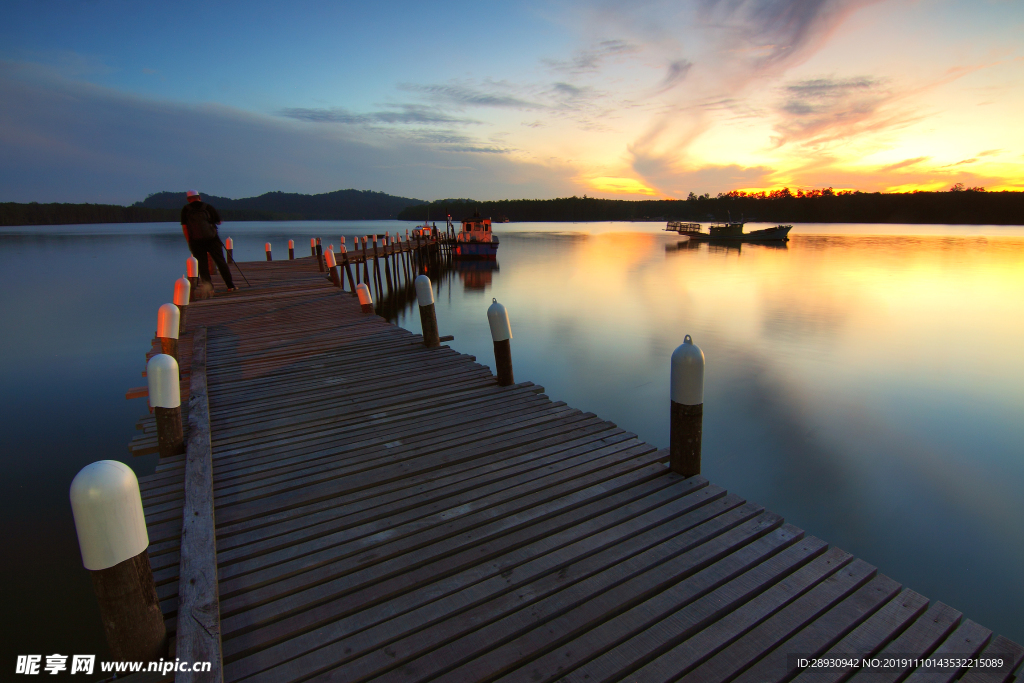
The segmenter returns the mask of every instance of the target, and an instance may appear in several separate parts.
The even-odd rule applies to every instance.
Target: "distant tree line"
[[[238,200],[206,195],[225,221],[331,220],[365,220],[388,219],[444,221],[449,214],[457,221],[477,213],[495,220],[560,222],[661,220],[708,221],[737,220],[788,223],[820,222],[977,224],[1024,225],[1024,192],[990,192],[957,184],[947,192],[922,192],[885,194],[827,189],[791,192],[788,188],[752,194],[737,191],[710,196],[691,193],[686,200],[651,200],[637,201],[574,197],[545,200],[476,201],[471,199],[445,199],[428,203],[383,193],[345,190],[313,196],[275,192]],[[0,226],[138,222],[178,222],[184,192],[161,192],[133,205],[0,203]]]
[[[690,194],[686,200],[612,200],[587,197],[573,197],[547,200],[520,200],[476,201],[468,199],[446,199],[409,207],[398,215],[398,219],[418,221],[424,220],[443,221],[449,214],[457,221],[477,213],[495,220],[505,218],[517,222],[548,221],[555,222],[596,221],[680,220],[693,222],[735,220],[787,223],[915,223],[1024,225],[1024,192],[985,192],[983,188],[966,188],[959,184],[947,192],[865,193],[857,191],[835,191],[831,188],[793,193],[788,189],[750,194],[736,191],[715,196]]]
[[[0,203],[0,226],[106,223],[139,222],[165,222],[178,220],[177,212],[165,210],[97,204],[40,203]]]
[[[202,195],[203,200],[215,206],[225,220],[364,220],[395,219],[404,208],[422,203],[422,200],[389,195],[383,192],[363,191],[349,189],[313,195],[293,193],[271,192],[255,197],[239,199]],[[147,208],[179,209],[185,204],[185,192],[157,192],[132,206]]]
[[[394,219],[402,209],[412,205],[421,204],[423,200],[392,196],[382,192],[360,191],[350,189],[315,195],[273,192],[250,198],[239,199],[202,195],[203,199],[216,207],[223,220],[230,221],[343,220],[363,220]],[[94,204],[76,204],[0,203],[0,226],[138,222],[177,222],[180,218],[180,210],[186,203],[185,192],[165,192],[150,194],[146,199],[129,206]]]

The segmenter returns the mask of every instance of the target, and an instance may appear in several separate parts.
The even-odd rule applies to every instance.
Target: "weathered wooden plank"
[[[980,659],[1005,659],[1005,666],[999,667],[975,667],[966,672],[960,680],[963,683],[1003,683],[1009,680],[1013,673],[1024,661],[1024,647],[1013,642],[1003,636],[997,636],[991,640],[979,656]]]
[[[854,560],[837,571],[796,600],[769,618],[688,674],[688,678],[700,682],[730,680],[748,668],[780,644],[872,578],[876,572],[875,568],[860,560]]]
[[[929,605],[927,598],[909,589],[905,589],[838,643],[819,656],[826,659],[843,659],[860,660],[876,654],[879,650],[912,622],[922,615]],[[807,668],[794,679],[794,683],[833,683],[844,680],[854,673],[854,666],[841,667],[837,666],[826,668]]]
[[[223,681],[212,481],[212,465],[206,389],[205,355],[206,328],[197,328],[193,335],[189,420],[189,436],[186,452],[187,462],[186,466],[184,520],[182,531],[178,618],[175,655],[182,660],[211,662],[213,666],[209,674],[180,673],[175,677],[180,681]]]
[[[799,670],[791,655],[806,655],[810,657],[820,655],[887,602],[897,595],[901,587],[898,583],[883,575],[877,575],[851,595],[806,626],[793,636],[779,645],[754,665],[734,680],[740,683],[757,683],[764,680],[786,680],[792,678]]]
[[[363,650],[400,634],[415,631],[443,616],[450,616],[491,599],[508,597],[511,605],[521,606],[525,590],[533,600],[655,546],[712,518],[717,522],[702,528],[703,535],[712,536],[731,522],[724,516],[742,503],[735,496],[727,501],[720,489],[704,486],[704,482],[679,482],[663,476],[597,500],[584,507],[538,523],[461,553],[462,557],[451,556],[349,595],[332,623],[255,653],[238,663],[238,670],[253,671],[286,661],[284,667],[266,674],[287,679],[292,671],[315,670],[352,657],[360,645],[344,639],[358,633]],[[229,647],[241,647],[259,637],[266,638],[265,634],[247,634],[229,643]],[[758,514],[756,509],[735,514],[735,525]],[[678,528],[668,531],[662,520],[675,519]],[[475,559],[482,554],[490,556],[485,563]],[[311,654],[288,662],[302,651]],[[463,616],[459,621],[471,626],[472,620]],[[380,597],[394,596],[380,603]]]
[[[570,584],[538,602],[524,604],[509,615],[434,649],[409,662],[406,666],[433,676],[448,670],[441,680],[477,680],[484,670],[497,673],[514,668],[525,659],[531,660],[529,677],[544,679],[561,655],[599,650],[604,636],[629,614],[636,614],[636,606],[664,599],[668,603],[689,602],[796,541],[790,529],[778,529],[781,519],[771,514],[762,515],[713,537],[694,539],[695,532],[678,536],[646,552],[581,581]],[[421,648],[421,639],[438,629],[434,627],[404,641],[389,644],[389,649],[401,656],[404,649]],[[371,663],[383,670],[392,669],[378,651],[349,665],[359,671]],[[396,679],[402,672],[390,671],[382,680]],[[542,657],[554,646],[560,646],[558,653]],[[741,511],[724,514],[721,524]]]
[[[933,651],[928,658],[938,661],[971,659],[981,652],[992,636],[991,630],[983,627],[968,619],[964,622]],[[962,666],[955,665],[948,667],[927,666],[917,668],[905,679],[905,683],[948,683],[959,677],[966,669]]]
[[[881,650],[877,656],[883,658],[887,655],[905,655],[915,653],[927,656],[960,624],[961,613],[937,601],[926,613],[916,620],[898,637]],[[851,680],[861,683],[893,683],[902,679],[914,668],[910,666],[885,668],[862,668],[855,673]]]
[[[831,548],[735,610],[692,634],[687,631],[673,631],[677,626],[677,619],[665,620],[616,648],[644,654],[644,660],[656,655],[653,660],[631,674],[636,680],[650,682],[674,680],[709,658],[742,635],[852,560],[852,555],[836,548]],[[613,652],[589,663],[579,673],[599,672],[603,660],[612,655],[620,661],[626,656]],[[600,677],[620,670],[616,668],[607,670]],[[804,539],[804,543],[821,542],[812,538]]]

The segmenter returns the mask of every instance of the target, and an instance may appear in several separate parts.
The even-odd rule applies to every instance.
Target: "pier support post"
[[[421,323],[423,342],[426,347],[436,347],[440,345],[434,300],[431,281],[427,275],[419,275],[415,280],[415,287],[419,308]]]
[[[698,475],[701,471],[701,453],[704,373],[705,360],[702,350],[693,343],[690,335],[686,335],[683,343],[672,353],[671,361],[670,466],[672,471],[687,477]]]
[[[311,252],[311,256],[316,256],[316,239],[314,238],[310,238]]]
[[[191,286],[187,278],[184,276],[175,281],[173,298],[173,302],[179,311],[179,325],[178,327],[179,333],[185,329],[187,308],[190,298]]]
[[[87,465],[75,477],[70,488],[70,499],[84,566],[89,570],[98,601],[105,634],[114,659],[155,661],[167,656],[167,636],[147,550],[149,542],[137,478],[131,468],[118,461],[104,460]]]
[[[511,333],[509,320],[506,308],[494,299],[492,304],[487,311],[487,316],[494,347],[497,381],[500,386],[508,386],[514,384],[514,378],[510,347]]]
[[[368,285],[361,283],[356,286],[356,291],[361,307],[362,312],[365,314],[370,314],[374,313],[374,310],[372,298]]]
[[[294,252],[294,240],[289,239],[288,242],[289,260],[294,260],[295,257]]]
[[[272,261],[272,254],[271,243],[267,242],[265,245],[266,259],[268,262]]]
[[[197,298],[198,293],[197,288],[199,276],[199,265],[198,261],[195,257],[191,256],[186,260],[186,275],[190,285],[190,300],[193,301]]]
[[[230,263],[233,261],[233,239],[230,237],[228,237],[225,242],[225,246],[227,258],[227,262]]]
[[[174,303],[162,305],[158,310],[157,332],[156,336],[160,340],[162,352],[178,360],[178,339],[180,327],[180,313],[178,308]]]
[[[347,272],[351,295],[356,295],[356,286],[357,284],[353,276],[345,244],[343,242],[340,247],[342,259],[346,274]]]
[[[337,287],[342,287],[340,268],[338,267],[334,253],[332,249],[328,249],[326,253],[326,263],[331,281]]]
[[[181,413],[179,365],[174,358],[166,354],[155,354],[147,364],[147,378],[150,405],[154,410],[157,432],[158,449],[161,457],[168,457],[184,453],[185,449]]]

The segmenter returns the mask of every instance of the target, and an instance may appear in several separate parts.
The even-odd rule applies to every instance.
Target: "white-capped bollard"
[[[147,550],[149,541],[137,478],[131,468],[118,461],[104,460],[87,465],[75,477],[70,488],[70,500],[84,566],[90,572],[107,640],[115,660],[155,660],[167,656],[166,631]]]
[[[418,275],[414,282],[419,308],[424,346],[431,347],[436,347],[440,345],[438,328],[431,281],[427,275]]]
[[[197,291],[197,287],[199,276],[199,262],[194,256],[190,256],[186,262],[186,276],[190,283],[190,300],[194,301],[198,293]]]
[[[340,274],[340,270],[338,267],[334,252],[332,247],[329,247],[325,255],[327,267],[330,279],[335,286],[340,287],[342,286]]]
[[[499,386],[506,386],[514,384],[514,378],[510,348],[510,341],[512,337],[509,320],[506,308],[494,299],[492,304],[487,311],[487,316],[493,342],[498,382]]]
[[[671,355],[671,366],[670,466],[673,471],[687,477],[698,475],[701,470],[701,452],[704,374],[705,358],[700,348],[693,344],[690,335],[686,335],[683,343]]]
[[[227,262],[233,262],[233,239],[230,237],[228,237],[225,242],[225,247],[227,255]]]
[[[267,262],[272,261],[272,252],[271,243],[267,242],[265,245],[266,258]]]
[[[316,238],[311,237],[310,239],[311,251],[311,256],[316,256]]]
[[[289,260],[294,260],[295,256],[294,255],[294,240],[288,239]]]
[[[173,302],[179,311],[179,335],[185,329],[187,308],[190,298],[191,286],[187,278],[185,276],[175,281],[174,287]]]
[[[161,305],[158,311],[157,332],[156,336],[160,340],[162,352],[171,356],[176,359],[178,354],[178,339],[180,327],[180,313],[178,308],[174,303]]]
[[[315,238],[315,255],[316,255],[320,272],[325,272],[325,263],[322,245],[321,238],[317,237],[319,238]]]
[[[149,403],[153,408],[157,431],[159,453],[162,458],[185,453],[181,412],[179,364],[172,356],[165,354],[155,354],[147,364],[147,375]]]
[[[356,291],[361,307],[362,312],[365,314],[370,314],[374,313],[373,303],[369,288],[365,283],[361,283],[356,286]]]

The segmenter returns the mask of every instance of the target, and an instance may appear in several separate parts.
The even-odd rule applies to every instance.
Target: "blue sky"
[[[738,189],[835,186],[869,190],[943,189],[957,181],[1001,190],[1024,188],[1024,136],[1017,121],[1024,102],[1024,4],[1016,0],[678,0],[629,2],[481,3],[215,3],[173,6],[118,2],[7,2],[0,44],[0,201],[85,201],[131,203],[155,191],[196,187],[210,194],[239,197],[270,191],[322,192],[352,187],[426,199],[459,196],[479,198],[590,196],[663,197]]]

